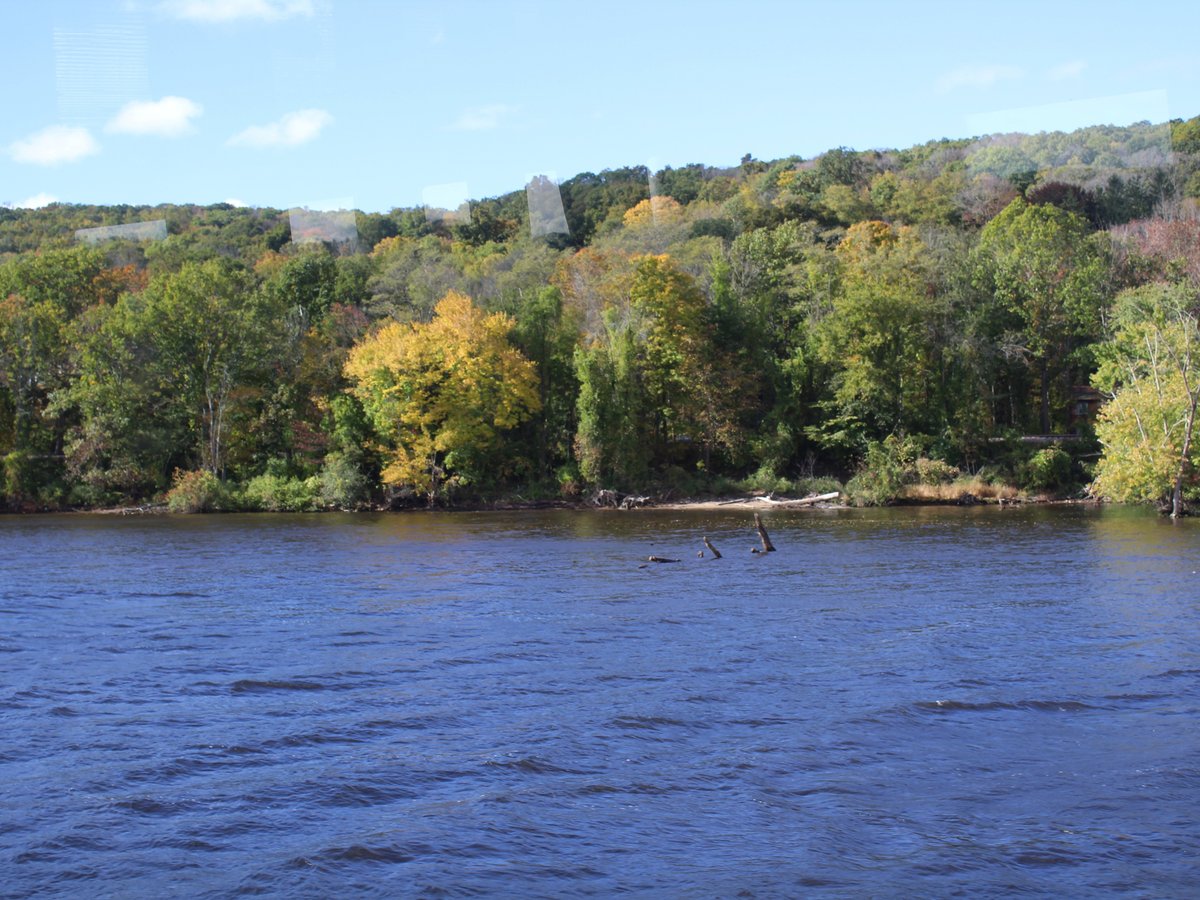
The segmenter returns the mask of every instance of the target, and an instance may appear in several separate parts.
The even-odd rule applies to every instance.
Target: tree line
[[[804,478],[848,479],[863,502],[887,502],[909,481],[951,481],[956,475],[1058,491],[1087,484],[1104,496],[1182,506],[1196,493],[1197,315],[1200,311],[1200,122],[928,143],[902,151],[832,150],[814,159],[744,160],[736,167],[629,168],[580,175],[560,185],[568,232],[534,237],[522,191],[473,203],[468,221],[408,208],[358,216],[356,243],[293,243],[283,211],[216,206],[94,207],[57,204],[42,210],[0,210],[0,494],[9,509],[90,507],[174,497],[182,508],[304,509],[494,496],[572,496],[591,487],[687,492],[733,485],[783,489]],[[74,229],[166,218],[166,240],[78,246]],[[1094,417],[1088,390],[1107,401]],[[1049,447],[1020,440],[1058,435]]]

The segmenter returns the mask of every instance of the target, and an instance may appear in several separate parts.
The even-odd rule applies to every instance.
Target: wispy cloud
[[[1079,78],[1087,67],[1087,63],[1082,60],[1073,60],[1061,64],[1054,67],[1047,71],[1046,76],[1050,81],[1058,81]]]
[[[333,116],[326,111],[318,109],[308,109],[286,114],[278,120],[264,125],[252,126],[233,136],[227,142],[230,146],[271,147],[293,147],[312,141],[333,121]]]
[[[939,93],[947,93],[962,88],[989,88],[1002,81],[1019,79],[1025,76],[1025,71],[1019,67],[1004,65],[984,65],[963,67],[943,74],[937,81],[936,86]]]
[[[492,104],[483,106],[467,108],[451,126],[454,130],[473,131],[482,131],[496,129],[500,124],[502,119],[516,111],[516,107],[503,104]]]
[[[3,207],[9,209],[38,209],[46,206],[52,203],[58,202],[59,198],[53,196],[49,194],[42,192],[20,201],[13,203],[6,203],[0,204]]]
[[[107,132],[166,137],[178,137],[193,130],[192,120],[202,114],[202,107],[193,101],[179,96],[168,96],[156,101],[134,101],[126,104],[106,126]]]
[[[296,17],[312,17],[316,12],[313,0],[163,0],[159,7],[165,13],[182,20],[210,24],[217,24],[247,20],[267,22],[274,22]]]
[[[1014,132],[1032,134],[1055,131],[1067,132],[1083,127],[1102,124],[1124,126],[1140,121],[1163,123],[1170,117],[1166,90],[1153,91],[1095,97],[970,115],[966,117],[967,133],[979,135],[1002,134]],[[1169,131],[1163,128],[1160,146],[1166,151],[1170,150]]]
[[[75,126],[54,125],[13,142],[8,149],[13,160],[20,163],[48,166],[74,162],[99,152],[100,146],[87,128]]]

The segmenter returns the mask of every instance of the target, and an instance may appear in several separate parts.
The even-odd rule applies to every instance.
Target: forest
[[[752,490],[784,492],[843,490],[860,505],[958,497],[1081,496],[1155,504],[1178,515],[1200,497],[1200,459],[1192,433],[1200,394],[1200,123],[1197,119],[933,142],[900,150],[832,149],[812,159],[742,160],[738,166],[627,167],[537,183],[453,211],[413,208],[347,213],[323,232],[319,216],[226,205],[88,206],[0,209],[0,509],[26,511],[160,504],[179,510],[306,510],[578,499],[601,489],[669,497]]]

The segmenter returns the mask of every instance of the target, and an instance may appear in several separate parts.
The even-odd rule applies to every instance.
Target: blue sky
[[[1011,130],[1046,130],[1200,115],[1200,3],[1158,3],[768,2],[481,2],[354,0],[46,0],[3,4],[5,110],[0,120],[0,203],[32,205],[52,199],[82,203],[235,202],[280,207],[387,209],[445,200],[464,190],[473,199],[519,189],[536,173],[558,178],[625,165],[735,164],[747,151],[761,159],[814,155],[832,147],[903,147],[933,139]]]

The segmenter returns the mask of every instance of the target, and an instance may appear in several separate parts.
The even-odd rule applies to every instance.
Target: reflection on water
[[[750,514],[732,510],[119,519],[97,516],[0,518],[0,862],[5,895],[83,894],[466,895],[870,896],[980,894],[1187,896],[1194,891],[1200,783],[1199,522],[1166,523],[1142,511],[1080,508],[773,511],[764,516],[779,552],[758,556]],[[725,557],[697,557],[706,534]],[[649,554],[681,561],[639,568]]]

